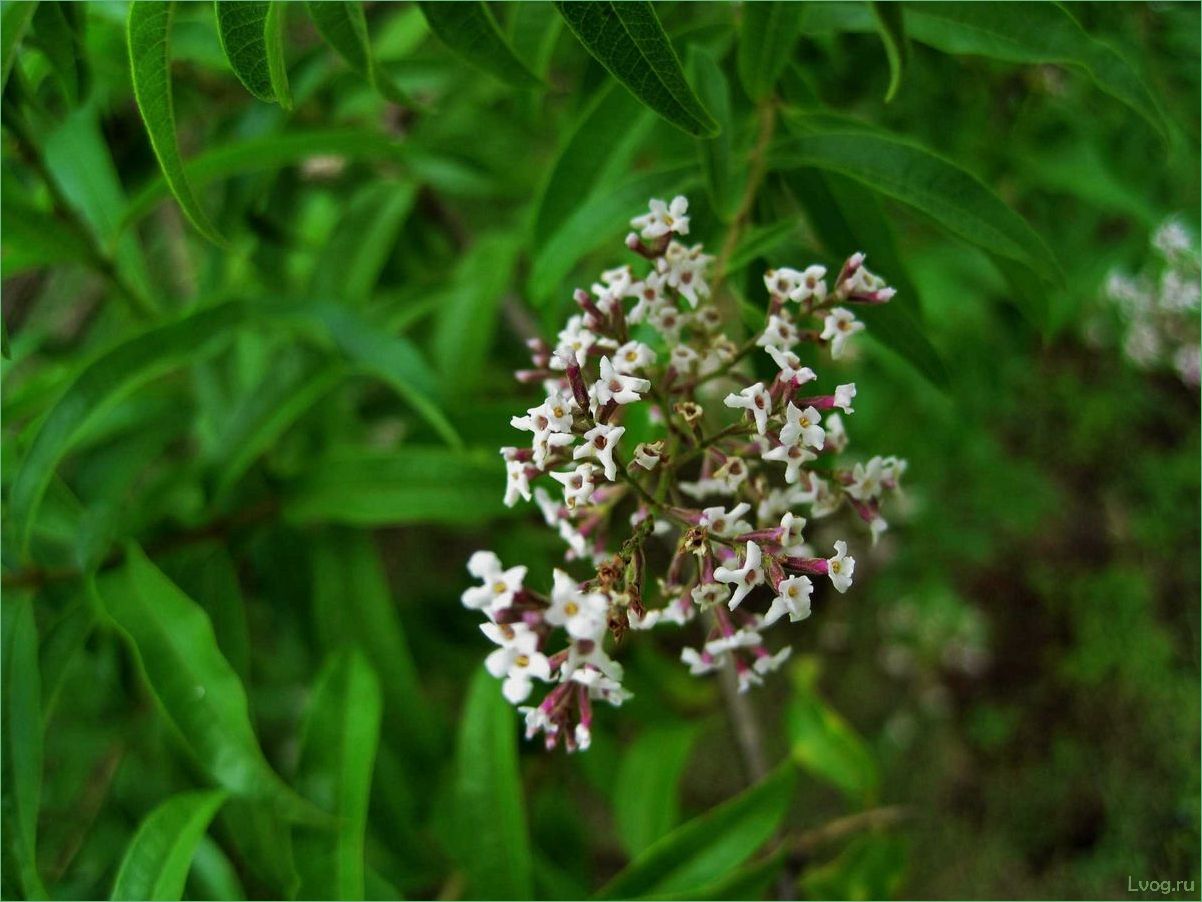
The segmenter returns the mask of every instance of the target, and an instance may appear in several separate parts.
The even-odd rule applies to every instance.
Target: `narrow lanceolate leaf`
[[[330,529],[321,533],[312,551],[313,577],[312,585],[315,628],[323,645],[331,650],[348,645],[359,646],[382,681],[384,700],[388,707],[387,735],[396,747],[420,757],[434,751],[437,724],[424,693],[404,629],[371,534],[362,530]]]
[[[357,900],[365,897],[365,833],[373,766],[379,739],[382,711],[379,680],[360,651],[346,648],[332,656],[317,679],[303,732],[297,779],[298,790],[336,818],[337,825],[334,829],[298,828],[295,838],[296,861],[302,877],[300,898]]]
[[[558,156],[542,189],[534,217],[533,230],[535,248],[547,242],[580,204],[582,200],[601,190],[620,173],[624,173],[655,120],[653,115],[616,82],[612,81],[597,92],[593,100],[582,112]]]
[[[27,596],[19,596],[5,601],[2,618],[2,631],[3,719],[3,767],[4,825],[7,847],[12,851],[20,884],[27,898],[47,898],[37,868],[37,821],[41,797],[43,758],[43,727],[38,640],[31,599]]]
[[[0,13],[0,91],[6,86],[16,55],[16,50],[26,32],[38,5],[36,0],[29,2],[12,2],[5,5]]]
[[[214,781],[237,796],[269,801],[280,814],[300,820],[321,820],[320,812],[290,789],[267,764],[251,726],[246,693],[233,668],[220,651],[210,621],[203,609],[169,580],[136,546],[129,546],[125,567],[100,580],[100,591],[107,613],[130,640],[148,685],[164,716],[174,726],[188,750]]]
[[[9,512],[14,533],[21,548],[27,545],[31,526],[42,497],[59,462],[71,447],[74,440],[91,418],[137,385],[207,354],[243,320],[244,308],[236,303],[227,303],[152,329],[119,345],[97,358],[80,373],[44,419],[15,475],[9,498]]]
[[[812,132],[783,143],[773,155],[773,168],[785,169],[808,166],[841,173],[882,194],[902,202],[931,217],[950,232],[985,249],[1021,263],[1042,278],[1055,281],[1061,278],[1060,266],[1049,248],[1024,220],[973,175],[952,162],[916,144],[887,134],[832,132]]]
[[[846,721],[820,697],[814,685],[816,673],[801,662],[793,670],[794,695],[786,711],[786,722],[793,760],[800,766],[835,786],[856,802],[870,802],[875,798],[879,784],[879,774],[875,760],[862,739]]]
[[[572,31],[589,53],[642,102],[672,124],[695,136],[713,136],[718,132],[718,126],[687,83],[679,61],[651,3],[644,0],[555,0],[556,7]]]
[[[193,856],[212,819],[228,796],[222,789],[180,793],[169,799],[151,812],[142,823],[127,849],[117,874],[111,898],[115,900],[181,900]]]
[[[376,64],[370,41],[362,2],[358,0],[309,0],[306,4],[310,16],[320,35],[352,69],[364,78],[389,100],[398,101],[403,99],[391,80],[381,72]]]
[[[792,766],[784,765],[756,786],[678,827],[648,848],[599,892],[598,899],[619,899],[686,893],[701,889],[743,863],[774,834],[791,803],[796,774]]]
[[[729,87],[725,75],[711,54],[700,46],[694,46],[689,52],[689,71],[698,92],[720,126],[720,133],[711,139],[697,138],[699,159],[712,205],[721,220],[728,223],[735,214],[740,200],[740,184],[735,177],[735,168],[732,164],[733,146],[732,116]]]
[[[170,66],[170,32],[176,4],[157,0],[136,0],[130,7],[127,34],[134,94],[152,146],[165,178],[181,208],[197,230],[211,241],[224,246],[226,240],[212,223],[199,202],[186,175],[176,136]]]
[[[422,0],[418,4],[432,32],[456,54],[473,65],[491,74],[515,88],[539,88],[543,83],[518,57],[507,39],[502,33],[488,5],[480,0],[450,3]]]
[[[691,726],[679,725],[648,729],[627,751],[618,770],[614,792],[614,815],[618,836],[628,855],[634,858],[673,828],[679,819],[679,783],[698,730]]]
[[[979,55],[1013,62],[1034,64],[1047,63],[1069,65],[1086,73],[1100,89],[1122,102],[1148,122],[1163,137],[1167,136],[1168,128],[1161,105],[1140,72],[1122,53],[1085,32],[1070,12],[1057,3],[1041,2],[1024,5],[1021,16],[1014,15],[1014,6],[1003,2],[917,2],[904,4],[906,28],[913,39],[949,53]]]
[[[886,102],[891,101],[899,88],[904,68],[908,58],[908,53],[902,7],[901,2],[882,2],[874,0],[869,5],[888,60],[890,79],[885,98]]]
[[[788,64],[799,34],[804,4],[787,0],[777,2],[755,2],[743,4],[737,58],[739,77],[746,92],[752,99],[759,100],[771,93],[775,84]]]
[[[503,505],[504,466],[496,451],[480,450],[454,451],[436,446],[405,446],[388,453],[342,454],[322,461],[289,492],[284,513],[298,523],[327,522],[361,526],[377,526],[423,523],[454,525],[482,524],[511,511]]]
[[[470,685],[462,716],[455,765],[455,797],[452,812],[454,835],[460,839],[453,851],[468,881],[465,897],[500,899],[533,899],[531,851],[523,804],[523,795],[517,758],[517,720],[513,708],[502,697],[499,683],[481,667]]]
[[[220,41],[226,56],[237,77],[255,97],[268,102],[278,102],[286,109],[292,107],[282,53],[281,32],[285,7],[283,3],[264,0],[215,0],[215,8]]]
[[[57,0],[45,0],[37,4],[32,23],[32,43],[44,53],[70,105],[75,106],[82,102],[87,91],[88,73],[83,31],[87,7]]]
[[[512,235],[496,233],[482,237],[472,248],[457,269],[452,290],[438,314],[433,337],[433,351],[443,384],[450,396],[461,396],[475,388],[485,374],[483,362],[488,360],[505,294],[509,290],[518,252],[518,243]]]

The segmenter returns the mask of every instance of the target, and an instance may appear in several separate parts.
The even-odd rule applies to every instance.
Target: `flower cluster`
[[[1142,370],[1170,366],[1183,382],[1196,389],[1200,385],[1199,308],[1202,291],[1199,254],[1194,239],[1180,222],[1169,219],[1156,230],[1151,241],[1157,260],[1136,278],[1114,271],[1108,278],[1104,289],[1106,298],[1117,310],[1123,322],[1122,344],[1125,355]]]
[[[819,579],[843,593],[851,587],[856,564],[845,538],[833,541],[830,555],[818,555],[807,539],[807,525],[848,508],[864,523],[874,542],[886,527],[881,500],[897,488],[906,463],[877,455],[848,466],[835,461],[849,444],[843,418],[853,413],[856,385],[849,383],[818,391],[819,377],[802,356],[807,346],[841,356],[864,326],[850,307],[888,302],[894,293],[855,253],[833,274],[821,265],[770,270],[763,276],[768,298],[765,323],[740,343],[711,286],[713,257],[676,239],[690,232],[685,197],[651,201],[649,213],[634,219],[625,245],[650,265],[610,269],[587,291],[575,291],[577,309],[553,343],[531,340],[532,367],[516,374],[523,383],[541,385],[545,399],[511,421],[527,440],[501,451],[507,466],[506,505],[532,500],[566,544],[565,569],[553,571],[549,592],[526,585],[526,567],[507,567],[488,550],[475,553],[467,566],[481,584],[465,591],[462,603],[485,614],[484,633],[498,646],[485,661],[509,702],[522,706],[538,683],[551,687],[537,704],[522,707],[529,737],[543,732],[548,747],[587,748],[595,700],[619,705],[627,698],[621,666],[604,650],[607,638],[618,641],[629,631],[704,619],[707,631],[700,647],[685,647],[680,657],[694,675],[732,667],[742,692],[782,665],[792,648],[770,651],[765,631],[779,623],[807,619]],[[584,579],[568,574],[568,566],[588,569]]]

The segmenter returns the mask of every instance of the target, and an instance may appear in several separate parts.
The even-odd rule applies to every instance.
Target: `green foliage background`
[[[1152,230],[1171,215],[1199,232],[1199,8],[1193,4],[371,3],[25,3],[2,5],[3,95],[3,896],[17,898],[618,898],[1127,897],[1127,879],[1199,879],[1199,441],[1197,392],[1083,338],[1108,271],[1142,265]],[[871,319],[864,354],[844,371],[860,385],[853,434],[910,459],[907,514],[858,570],[855,591],[830,599],[796,632],[797,666],[753,698],[772,772],[749,789],[718,686],[686,675],[673,636],[626,644],[633,702],[598,716],[593,749],[570,760],[517,740],[518,721],[480,665],[486,646],[459,600],[467,555],[481,546],[547,574],[560,550],[534,514],[500,505],[509,416],[538,400],[511,379],[531,331],[552,334],[571,307],[570,290],[621,259],[626,223],[648,200],[687,190],[697,239],[731,251],[730,298],[760,305],[764,267],[832,263],[859,248],[900,293]]]

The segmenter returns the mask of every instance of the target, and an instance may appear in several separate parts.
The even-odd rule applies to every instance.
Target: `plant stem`
[[[777,121],[775,98],[768,97],[758,105],[759,130],[756,143],[749,156],[748,178],[739,207],[727,233],[716,263],[713,290],[715,294],[726,278],[728,264],[740,236],[750,217],[754,202],[765,173],[768,148],[774,135]]]

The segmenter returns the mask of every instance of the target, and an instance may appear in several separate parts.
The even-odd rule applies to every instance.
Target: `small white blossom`
[[[785,299],[799,287],[804,274],[794,268],[782,267],[777,269],[766,271],[763,278],[764,284],[769,293]]]
[[[816,373],[810,368],[802,365],[800,358],[792,351],[779,348],[773,345],[767,345],[765,350],[780,369],[779,379],[783,382],[798,386],[817,379]]]
[[[517,634],[512,644],[502,646],[489,654],[485,660],[485,665],[489,673],[497,678],[505,677],[502,689],[504,697],[513,704],[524,701],[531,692],[533,678],[549,682],[551,678],[549,660],[537,650],[538,635],[531,631]]]
[[[821,416],[816,408],[809,406],[803,410],[790,401],[786,410],[786,422],[780,430],[780,441],[786,445],[799,445],[812,447],[819,450],[823,449],[825,438],[825,431],[821,424]]]
[[[698,500],[715,495],[725,495],[729,493],[727,480],[708,477],[693,481],[681,481],[678,486],[684,494]]]
[[[597,400],[600,405],[608,404],[611,400],[619,404],[626,404],[636,402],[641,399],[641,393],[649,390],[650,382],[645,379],[623,374],[616,370],[608,357],[602,357],[600,363],[600,378],[594,385]]]
[[[842,356],[847,342],[854,334],[864,329],[864,324],[856,319],[853,313],[845,308],[837,307],[831,310],[825,318],[824,325],[820,338],[831,342],[831,356],[837,359]]]
[[[688,315],[672,306],[663,306],[649,316],[648,321],[661,335],[669,343],[674,343],[680,341],[681,331],[688,322]]]
[[[587,462],[579,465],[573,470],[565,472],[551,472],[550,475],[564,486],[564,495],[565,503],[569,510],[573,510],[579,505],[587,505],[595,488],[595,474],[597,470],[596,466]]]
[[[713,479],[721,484],[725,494],[734,494],[742,483],[746,481],[749,476],[749,468],[741,457],[730,456],[722,466],[714,472]]]
[[[656,358],[655,352],[644,343],[637,341],[630,341],[618,348],[613,357],[613,367],[618,373],[629,374],[641,370],[655,362]]]
[[[699,609],[706,610],[718,604],[726,603],[731,595],[730,590],[724,585],[720,583],[703,583],[693,588],[690,594],[690,598]]]
[[[709,296],[710,290],[705,278],[705,272],[713,258],[702,253],[701,244],[687,248],[673,241],[668,247],[664,256],[657,261],[657,266],[665,274],[668,285],[676,289],[689,303],[692,308],[696,309],[702,298]]]
[[[686,647],[681,650],[681,661],[688,665],[690,674],[695,675],[703,675],[718,670],[724,662],[724,657],[716,657],[706,652],[698,652],[695,648]]]
[[[563,571],[556,569],[553,573],[553,584],[550,607],[543,613],[547,622],[556,626],[563,626],[574,639],[596,640],[605,632],[609,603],[604,593],[582,591],[575,580]]]
[[[796,327],[782,316],[774,314],[770,316],[768,324],[764,331],[755,341],[758,346],[788,351],[796,344],[799,339]]]
[[[588,351],[597,341],[597,336],[585,326],[583,315],[574,315],[568,321],[565,327],[558,335],[558,343],[556,347],[556,354],[552,357],[551,366],[555,369],[564,369],[565,365],[562,360],[562,355],[567,354],[573,357],[578,365],[583,366],[588,356]]]
[[[649,212],[630,221],[631,226],[639,231],[644,239],[653,240],[672,233],[685,235],[689,232],[688,201],[684,196],[677,196],[669,203],[653,198],[649,204]]]
[[[663,290],[666,285],[666,276],[660,272],[652,271],[643,280],[630,285],[627,292],[627,296],[636,298],[636,303],[626,315],[627,321],[637,324],[645,321],[664,308],[668,303]]]
[[[762,382],[758,382],[737,393],[730,393],[724,400],[725,406],[732,408],[741,408],[750,412],[754,419],[758,433],[764,434],[767,424],[767,420],[772,408],[772,400],[770,394],[766,391]]]
[[[655,469],[661,461],[664,449],[663,440],[652,443],[640,443],[636,448],[634,454],[634,464],[648,471]]]
[[[845,593],[852,584],[855,565],[855,557],[848,556],[846,542],[839,540],[834,543],[835,555],[828,559],[828,575],[834,588],[841,593]]]
[[[794,514],[790,511],[785,511],[780,520],[781,539],[780,543],[784,552],[790,555],[795,555],[801,553],[797,550],[804,546],[804,540],[803,531],[807,522],[805,518]]]
[[[851,483],[845,486],[844,490],[853,498],[860,501],[869,501],[878,497],[882,491],[882,482],[884,478],[884,460],[879,456],[873,456],[867,464],[857,463],[853,467]]]
[[[750,504],[744,502],[736,505],[728,511],[721,507],[712,507],[704,509],[700,515],[699,525],[718,536],[727,538],[751,531],[752,527],[748,522],[740,518],[750,510]]]
[[[774,655],[762,655],[757,658],[753,666],[756,673],[762,675],[777,671],[789,658],[792,652],[792,646],[786,646]]]
[[[790,577],[781,581],[777,588],[777,593],[763,619],[763,625],[767,626],[774,623],[787,613],[791,622],[796,622],[807,618],[811,612],[810,597],[814,586],[808,577],[801,575]]]
[[[801,303],[812,299],[820,303],[825,300],[827,292],[827,286],[824,280],[827,272],[826,268],[821,265],[815,264],[810,266],[802,273],[797,286],[788,296],[790,300]]]
[[[670,351],[670,360],[673,367],[679,374],[688,375],[693,373],[697,370],[700,360],[700,355],[691,346],[683,344],[675,344]]]
[[[595,458],[602,466],[607,480],[614,481],[617,477],[617,466],[613,456],[619,440],[626,431],[624,427],[599,423],[582,435],[583,443],[574,449],[573,458],[575,460],[590,456]]]
[[[834,393],[834,406],[840,408],[845,414],[852,414],[854,410],[851,406],[851,402],[856,395],[856,387],[854,383],[838,385]]]
[[[735,588],[728,605],[731,610],[735,609],[752,589],[764,582],[764,573],[761,567],[762,553],[760,547],[752,541],[748,541],[742,566],[738,568],[719,567],[713,573],[717,580],[731,584]]]
[[[510,606],[516,593],[522,590],[527,567],[521,566],[505,569],[495,553],[488,551],[477,551],[470,557],[467,565],[469,573],[482,582],[481,586],[469,588],[462,593],[461,600],[467,608],[484,610],[489,612]]]
[[[519,499],[531,500],[532,495],[525,463],[521,461],[507,458],[506,463],[507,482],[503,502],[508,507],[514,507]]]
[[[744,648],[753,648],[762,644],[763,640],[761,634],[753,628],[745,627],[726,635],[707,641],[704,647],[705,651],[712,655],[719,656],[734,650]]]
[[[800,444],[791,444],[787,445],[781,445],[763,453],[762,458],[769,461],[781,462],[786,465],[785,477],[786,483],[791,485],[797,483],[800,478],[801,467],[805,464],[816,459],[817,455],[807,449]]]

